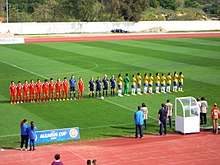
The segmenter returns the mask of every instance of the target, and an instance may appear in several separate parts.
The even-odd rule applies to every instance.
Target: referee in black
[[[158,113],[158,121],[160,125],[159,135],[162,136],[162,129],[164,126],[164,135],[168,134],[167,133],[167,116],[168,118],[167,114],[168,116],[167,110],[165,104],[161,104],[161,108]]]

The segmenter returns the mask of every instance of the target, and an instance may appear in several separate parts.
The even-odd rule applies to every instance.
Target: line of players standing
[[[26,79],[23,85],[20,80],[16,86],[13,80],[10,86],[10,103],[21,103],[30,101],[31,103],[36,102],[60,100],[72,100],[72,99],[76,100],[76,82],[78,85],[78,99],[83,99],[84,83],[81,76],[77,82],[73,74],[68,82],[65,76],[62,82],[59,77],[55,83],[51,77],[49,83],[46,78],[42,84],[39,78],[35,84],[33,80],[31,80],[29,85]],[[89,82],[88,90],[89,92],[89,98],[108,96],[108,89],[110,86],[111,92],[111,96],[115,96],[116,92],[116,85],[119,87],[117,92],[118,96],[122,97],[123,95],[130,96],[128,90],[131,82],[131,95],[135,95],[137,94],[142,95],[142,80],[143,82],[143,94],[153,94],[153,85],[154,79],[151,73],[148,75],[146,72],[142,79],[141,73],[137,73],[137,79],[136,75],[132,75],[132,79],[130,79],[127,72],[123,80],[121,73],[118,76],[117,82],[113,74],[109,81],[106,74],[105,74],[102,80],[99,76],[96,81],[92,76]],[[156,86],[155,90],[158,95],[160,92],[160,86],[161,88],[161,93],[167,93],[165,92],[171,93],[170,86],[171,88],[171,81],[173,81],[173,93],[178,91],[183,92],[182,88],[184,76],[181,71],[178,75],[175,71],[173,77],[169,72],[167,76],[162,72],[161,78],[159,74],[160,73],[156,73],[155,82],[155,86]],[[124,91],[122,95],[122,87],[124,83]],[[70,97],[68,97],[68,91],[70,88]],[[56,95],[54,97],[54,90]],[[137,92],[135,91],[137,86]]]

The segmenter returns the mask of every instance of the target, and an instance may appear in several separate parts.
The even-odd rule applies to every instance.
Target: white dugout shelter
[[[175,131],[180,132],[184,134],[191,133],[196,133],[200,132],[200,109],[195,98],[191,97],[179,97],[175,99]]]

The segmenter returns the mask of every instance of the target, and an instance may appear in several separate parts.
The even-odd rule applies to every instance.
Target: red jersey
[[[62,82],[56,82],[56,92],[61,92]]]
[[[22,95],[22,88],[23,88],[21,84],[19,85],[17,85],[17,95],[20,96]]]
[[[38,94],[42,93],[42,83],[41,82],[37,82],[35,86],[36,86],[36,93]]]
[[[66,93],[68,90],[68,81],[64,81],[63,84],[63,89]]]
[[[28,84],[23,84],[23,91],[24,95],[27,95],[28,94],[28,90],[29,86]]]
[[[48,94],[48,89],[49,83],[48,82],[44,82],[42,87],[43,89],[44,94]]]
[[[10,90],[10,94],[11,96],[15,96],[16,94],[16,85],[14,84],[9,86]]]
[[[84,90],[84,82],[83,81],[79,81],[78,84],[78,88],[80,92],[83,92]]]
[[[53,93],[54,89],[54,82],[50,82],[49,85],[50,94],[51,93]]]
[[[220,112],[219,109],[220,108],[215,107],[211,109],[211,117],[213,118],[214,117],[218,117]]]
[[[30,94],[34,94],[35,92],[35,85],[36,84],[32,83],[30,85],[29,83]]]

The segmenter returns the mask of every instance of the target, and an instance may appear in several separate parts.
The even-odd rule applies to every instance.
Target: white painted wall
[[[126,30],[130,32],[138,32],[152,28],[156,27],[160,27],[163,28],[168,31],[187,31],[210,30],[220,30],[220,21],[143,21],[145,22],[140,22],[136,23],[132,22],[84,22],[50,23],[0,23],[0,33],[6,33],[9,29],[11,33],[18,34],[50,34],[73,33],[104,33],[109,32],[113,29],[121,29]]]

